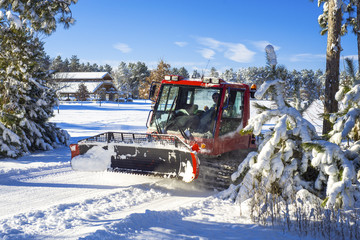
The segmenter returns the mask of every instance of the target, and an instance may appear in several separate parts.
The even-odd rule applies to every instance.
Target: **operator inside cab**
[[[210,109],[209,108],[208,106],[205,106],[204,109],[206,111],[212,110],[216,110],[219,99],[219,93],[215,92],[214,94],[213,92],[212,98],[214,102],[214,103]]]

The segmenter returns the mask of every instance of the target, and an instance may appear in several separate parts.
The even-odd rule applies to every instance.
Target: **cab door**
[[[240,89],[229,89],[227,98],[225,100],[220,122],[219,135],[220,136],[222,136],[240,129],[242,128],[243,119],[244,103],[244,90]]]
[[[238,133],[244,126],[244,103],[245,89],[235,89],[229,88],[227,91],[227,95],[224,100],[224,106],[221,113],[221,117],[219,127],[218,136],[216,141],[217,149],[220,154],[222,153],[231,151],[237,149],[247,149],[249,146],[249,140],[250,140],[248,135],[243,136]]]

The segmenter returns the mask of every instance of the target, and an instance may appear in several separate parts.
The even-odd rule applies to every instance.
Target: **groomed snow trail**
[[[236,204],[216,198],[216,192],[210,192],[196,188],[193,184],[188,184],[171,179],[106,172],[79,172],[71,170],[70,161],[70,151],[68,147],[61,147],[50,151],[34,153],[15,160],[9,159],[0,159],[0,239],[86,239],[90,240],[101,239],[240,239],[300,239],[295,235],[285,234],[279,229],[271,229],[257,226],[249,221],[249,212]],[[80,104],[68,103],[61,105],[60,110],[52,121],[68,131],[72,135],[71,143],[80,139],[107,131],[146,132],[145,122],[150,108],[150,103],[139,102],[137,103],[117,104],[105,103],[101,107],[93,103]]]
[[[197,190],[188,190],[172,187],[178,184],[175,180],[108,172],[74,172],[70,166],[68,149],[63,147],[53,151],[53,156],[60,155],[66,153],[63,160],[57,163],[51,162],[34,164],[25,157],[21,159],[19,164],[13,162],[9,162],[10,167],[4,168],[0,178],[0,238],[7,236],[11,239],[24,238],[34,238],[39,239],[53,237],[76,239],[89,232],[95,232],[103,221],[108,221],[125,217],[133,213],[142,213],[148,210],[168,210],[186,206],[212,194]],[[24,164],[31,165],[27,167],[16,168]],[[39,153],[40,158],[44,153]],[[34,154],[31,158],[38,155]]]
[[[95,232],[102,221],[123,218],[133,213],[141,213],[147,210],[163,210],[174,209],[185,206],[214,193],[178,188],[176,180],[107,172],[77,172],[72,170],[70,164],[70,152],[68,147],[61,147],[50,151],[36,153],[14,160],[6,159],[0,162],[0,238],[10,239],[25,238],[34,238],[39,239],[52,237],[75,239],[87,233],[86,231]],[[122,107],[116,104],[105,106],[98,108],[92,104],[83,106],[70,104],[64,106],[56,116],[54,121],[68,128],[71,135],[77,137],[72,139],[73,142],[88,135],[110,130],[116,131],[119,123],[131,118],[127,126],[134,131],[145,130],[143,126],[148,112],[143,110],[151,108],[149,104],[135,104],[135,108],[129,104]]]

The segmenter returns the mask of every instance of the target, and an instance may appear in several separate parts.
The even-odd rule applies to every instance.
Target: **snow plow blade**
[[[111,132],[107,132],[80,141],[76,144],[70,145],[72,158],[71,165],[74,170],[81,171],[103,171],[107,170],[120,172],[147,175],[151,175],[176,178],[189,182],[197,178],[199,171],[199,160],[196,154],[182,140],[175,136],[162,134],[145,134],[133,133]]]

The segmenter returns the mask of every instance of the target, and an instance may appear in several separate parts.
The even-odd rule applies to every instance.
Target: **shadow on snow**
[[[286,239],[286,236],[279,232],[269,232],[269,229],[253,224],[227,223],[217,222],[212,222],[205,219],[204,221],[198,220],[187,220],[186,218],[192,216],[197,209],[189,209],[178,211],[152,211],[148,210],[144,213],[135,213],[130,215],[124,219],[109,220],[104,230],[99,230],[81,239],[91,240],[100,239],[263,239],[266,235],[268,239]],[[213,214],[208,213],[209,217],[213,217]]]

